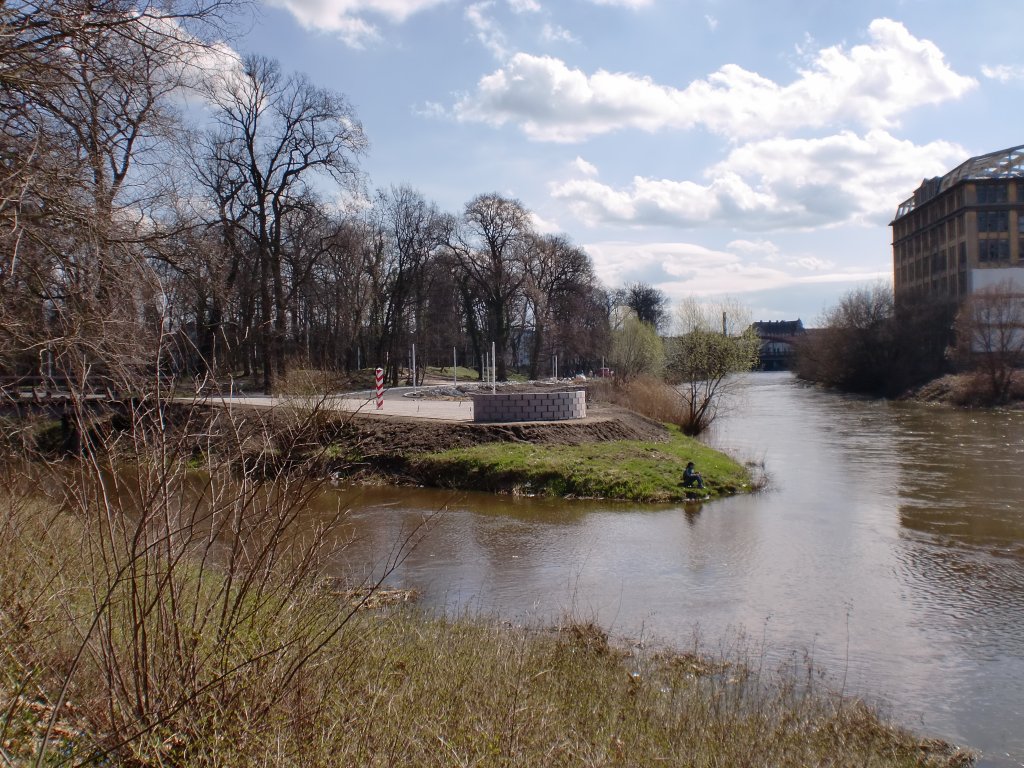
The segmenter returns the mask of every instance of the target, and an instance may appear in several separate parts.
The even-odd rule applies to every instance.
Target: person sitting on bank
[[[691,487],[695,486],[703,490],[704,486],[702,476],[699,472],[695,471],[695,467],[694,462],[690,461],[687,464],[683,474],[683,479],[682,483],[683,487]]]

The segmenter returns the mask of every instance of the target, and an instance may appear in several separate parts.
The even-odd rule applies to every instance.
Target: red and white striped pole
[[[376,399],[376,408],[380,411],[383,407],[384,373],[383,369],[378,367],[375,371]]]

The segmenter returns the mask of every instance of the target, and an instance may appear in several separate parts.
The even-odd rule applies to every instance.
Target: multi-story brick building
[[[894,289],[897,303],[921,299],[946,299],[960,301],[976,291],[1010,280],[1024,286],[1024,145],[971,158],[944,176],[924,180],[912,197],[900,205],[891,225],[893,233]]]

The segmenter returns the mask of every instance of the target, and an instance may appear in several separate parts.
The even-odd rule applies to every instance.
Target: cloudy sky
[[[477,193],[496,192],[522,200],[543,231],[563,232],[589,252],[608,287],[642,280],[673,297],[730,295],[747,304],[757,320],[802,318],[809,326],[850,287],[891,277],[890,218],[923,178],[943,174],[971,156],[1024,143],[1024,48],[1020,44],[1021,0],[543,0],[266,0],[250,29],[232,44],[241,51],[265,54],[349,97],[372,145],[363,166],[373,188],[408,183],[445,211],[456,213]]]

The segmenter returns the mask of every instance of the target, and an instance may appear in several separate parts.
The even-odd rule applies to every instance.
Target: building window
[[[1008,261],[1010,255],[1009,240],[1001,238],[998,239],[993,238],[989,239],[979,239],[979,263]]]
[[[1008,201],[1008,194],[1007,185],[1003,183],[995,184],[980,184],[976,186],[976,202],[979,204],[1000,203],[1004,203]]]
[[[1008,211],[1003,210],[1001,211],[979,211],[977,215],[978,227],[978,232],[1007,232],[1009,228],[1009,224]]]
[[[959,244],[959,263],[958,261],[960,267],[965,267],[967,260],[967,245],[964,241]]]

